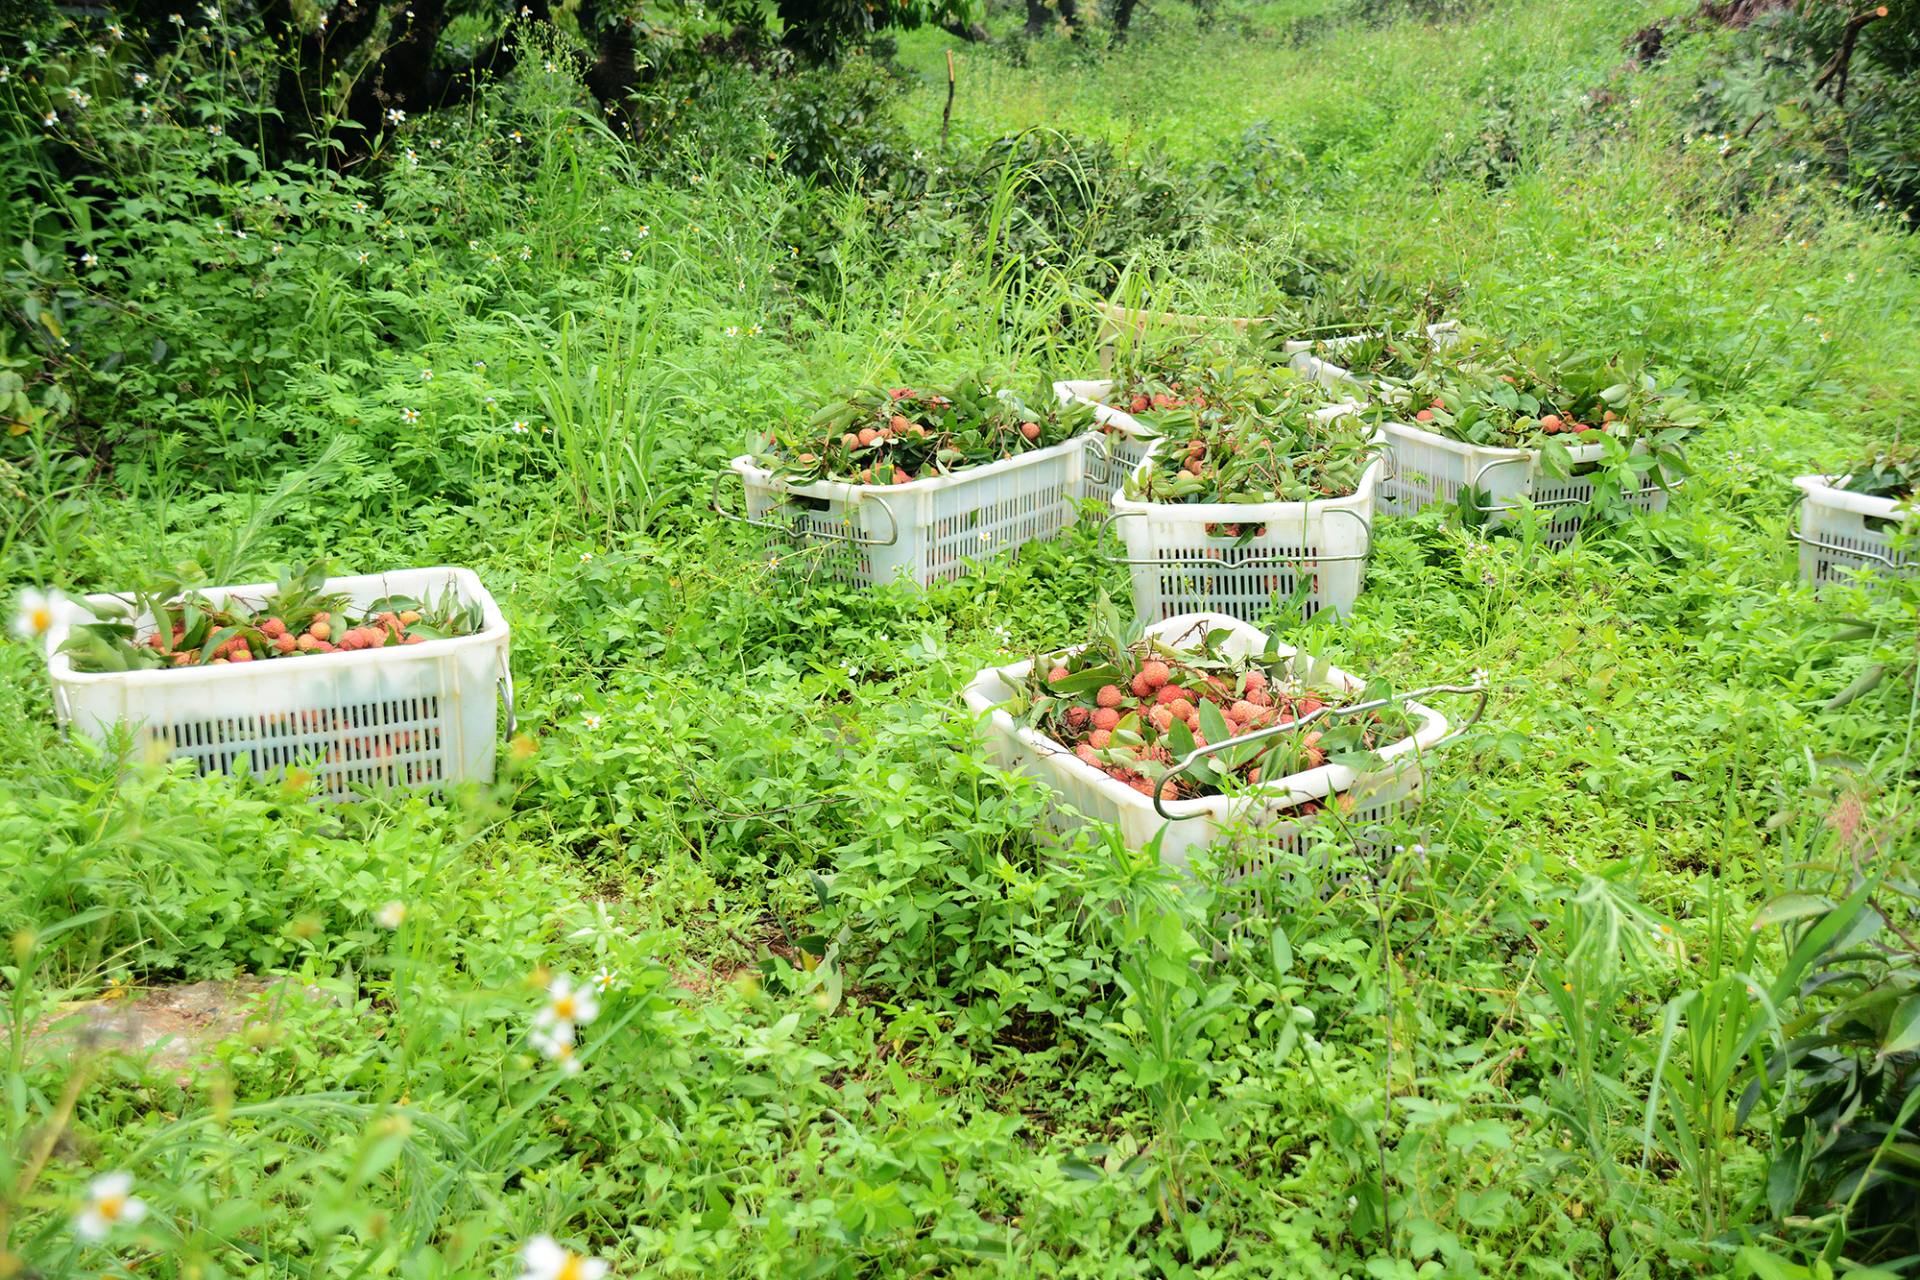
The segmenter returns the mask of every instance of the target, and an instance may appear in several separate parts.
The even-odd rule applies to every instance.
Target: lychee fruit
[[[315,650],[320,642],[310,633],[302,633],[297,639],[296,646],[300,652],[311,652]]]
[[[1155,692],[1155,699],[1161,705],[1169,705],[1187,697],[1187,691],[1176,685],[1170,683],[1161,685]]]
[[[1069,727],[1078,728],[1086,724],[1091,714],[1087,707],[1077,705],[1067,708],[1066,719]]]
[[[296,645],[295,638],[283,630],[272,638],[272,645],[279,654],[286,654],[295,651]]]
[[[236,663],[243,662],[249,662],[253,660],[253,656],[250,650],[244,646],[232,652],[231,657],[231,661]]]
[[[1191,701],[1184,697],[1178,697],[1164,704],[1173,717],[1183,720],[1197,720],[1197,709]]]
[[[1171,778],[1161,784],[1160,791],[1160,798],[1163,803],[1173,802],[1179,798],[1179,790],[1177,782]]]
[[[1096,730],[1111,730],[1116,727],[1120,720],[1120,714],[1116,708],[1103,707],[1093,712],[1092,723]]]
[[[852,432],[847,432],[841,438],[841,442],[844,447],[850,450],[859,446],[860,442],[858,435]]]
[[[1144,672],[1135,674],[1130,683],[1130,687],[1134,695],[1139,698],[1147,698],[1151,696],[1154,686],[1148,681]]]
[[[283,620],[277,617],[269,617],[261,626],[262,634],[268,638],[276,640],[287,632],[287,628]]]
[[[1049,683],[1055,683],[1067,679],[1071,674],[1068,668],[1061,666],[1053,667],[1047,677]]]
[[[1227,715],[1232,719],[1244,724],[1252,723],[1261,714],[1261,708],[1249,700],[1243,699],[1234,702],[1227,710]]]
[[[308,628],[306,633],[318,641],[327,641],[331,639],[332,631],[330,622],[326,620],[325,615],[318,615]]]
[[[902,485],[910,482],[912,478],[904,469],[896,467],[893,473],[893,483],[897,485]]]
[[[1165,733],[1169,731],[1174,718],[1172,711],[1168,708],[1155,706],[1147,715],[1150,722],[1158,732]]]
[[[1097,750],[1103,750],[1111,745],[1112,735],[1110,729],[1096,728],[1089,736],[1087,745]]]
[[[861,430],[858,434],[858,444],[863,447],[871,446],[879,437],[878,431],[869,427]]]
[[[1086,764],[1096,767],[1100,767],[1100,761],[1091,745],[1083,744],[1075,749],[1075,756]]]
[[[1096,693],[1096,702],[1100,708],[1114,708],[1119,706],[1124,699],[1124,692],[1116,685],[1109,684],[1101,687]]]
[[[1029,441],[1036,441],[1041,436],[1041,429],[1038,423],[1029,421],[1021,424],[1020,429],[1022,436]]]
[[[896,433],[904,433],[908,431],[912,424],[904,415],[894,414],[889,420],[889,427]]]
[[[1156,660],[1144,663],[1139,674],[1151,689],[1157,690],[1169,683],[1172,674],[1166,663]]]

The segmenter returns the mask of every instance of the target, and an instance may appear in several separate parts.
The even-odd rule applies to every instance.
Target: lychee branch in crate
[[[1303,367],[1297,360],[1275,359],[1271,348],[1217,336],[1180,334],[1130,347],[1115,364],[1110,378],[1059,381],[1053,387],[1060,401],[1093,405],[1101,430],[1109,436],[1107,484],[1119,485],[1140,464],[1159,432],[1151,415],[1188,408],[1204,409],[1231,400],[1251,400],[1272,392],[1275,385],[1307,379],[1337,394],[1326,398],[1357,406],[1350,393],[1353,385],[1343,376],[1327,378],[1318,375],[1335,367],[1313,360]]]
[[[65,618],[48,635],[50,674],[59,721],[104,742],[123,724],[210,772],[309,770],[325,793],[342,796],[355,784],[418,785],[492,778],[496,740],[495,687],[513,717],[508,626],[488,593],[469,569],[438,568],[336,578],[314,563],[270,585],[192,588],[171,580],[129,593],[88,596],[91,622]]]
[[[1423,756],[1459,738],[1485,710],[1485,679],[1398,695],[1368,683],[1220,614],[1190,614],[1151,625],[1135,640],[1103,599],[1090,643],[1036,660],[981,672],[968,687],[965,700],[986,726],[999,763],[1043,778],[1060,792],[1063,804],[1052,825],[1069,830],[1083,818],[1116,823],[1128,844],[1139,849],[1157,841],[1163,861],[1184,866],[1192,853],[1241,823],[1258,829],[1258,841],[1266,850],[1299,853],[1307,823],[1331,805],[1355,823],[1396,815],[1419,791]],[[1463,693],[1479,699],[1469,723],[1451,732],[1445,718],[1416,699],[1438,693]]]
[[[1589,515],[1616,522],[1635,510],[1661,510],[1686,474],[1683,440],[1702,420],[1681,386],[1661,386],[1635,359],[1567,356],[1463,341],[1405,379],[1383,378],[1373,384],[1384,436],[1392,446],[1397,473],[1387,487],[1387,513],[1408,515],[1437,502],[1496,523],[1527,505],[1544,510],[1567,509],[1548,528],[1554,538],[1570,537]]]
[[[776,562],[804,557],[843,581],[878,584],[903,576],[922,585],[963,576],[971,561],[1054,535],[1073,521],[1074,503],[1086,496],[1088,448],[1099,448],[1091,406],[1058,403],[1045,382],[1031,395],[977,376],[944,390],[920,387],[866,388],[835,400],[801,426],[780,430],[757,454],[735,458],[729,467],[745,491],[745,514],[728,511],[719,496],[726,473],[716,476],[711,506],[718,514],[775,534]]]
[[[1268,608],[1275,596],[1300,597],[1306,612],[1350,612],[1364,582],[1364,565],[1371,548],[1373,503],[1384,468],[1371,430],[1346,403],[1329,404],[1326,390],[1283,370],[1250,379],[1227,377],[1209,385],[1204,404],[1153,413],[1148,420],[1162,437],[1115,497],[1112,517],[1127,553],[1117,561],[1129,567],[1136,613],[1154,620],[1207,608],[1250,622]]]

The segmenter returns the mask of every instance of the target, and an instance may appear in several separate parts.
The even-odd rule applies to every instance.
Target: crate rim
[[[323,586],[336,589],[347,583],[381,582],[398,573],[442,573],[473,592],[473,600],[481,606],[485,627],[469,635],[424,641],[419,644],[346,653],[312,655],[292,665],[302,669],[316,657],[355,660],[355,666],[430,659],[510,638],[510,628],[494,598],[471,568],[443,565],[415,567],[369,574],[343,575],[326,578]],[[122,684],[138,687],[154,684],[179,686],[202,681],[258,680],[280,672],[279,659],[263,660],[260,671],[251,662],[217,667],[202,664],[190,669],[161,668],[113,672],[83,672],[73,669],[70,656],[58,649],[72,629],[71,620],[57,620],[46,636],[48,671],[56,685],[83,686]],[[197,588],[235,596],[273,593],[278,583]],[[127,603],[123,595],[113,592],[94,592],[80,598],[87,603]]]
[[[1360,481],[1352,493],[1337,497],[1258,503],[1185,503],[1125,498],[1123,486],[1116,490],[1111,502],[1114,519],[1144,516],[1193,523],[1263,523],[1275,521],[1308,520],[1318,511],[1345,510],[1357,511],[1375,500],[1387,460],[1376,456],[1364,470]],[[1153,465],[1154,451],[1150,450],[1148,456],[1134,469],[1136,477]]]
[[[1818,474],[1796,476],[1790,482],[1809,498],[1813,498],[1821,505],[1868,517],[1904,520],[1912,513],[1912,501],[1852,493],[1838,488],[1835,482],[1845,480],[1850,473]]]
[[[934,492],[953,487],[994,472],[1065,456],[1077,449],[1083,449],[1097,432],[1083,431],[1056,445],[969,467],[947,474],[897,485],[882,485],[823,480],[797,484],[776,477],[774,469],[760,466],[750,454],[736,455],[728,464],[731,470],[745,479],[798,496],[824,499],[857,500],[869,495],[910,495]]]
[[[1415,732],[1378,752],[1383,767],[1366,773],[1330,763],[1279,779],[1260,782],[1243,795],[1204,797],[1167,803],[1166,811],[1175,821],[1208,816],[1222,822],[1263,814],[1289,812],[1304,803],[1347,791],[1365,778],[1399,769],[1402,756],[1418,756],[1450,732],[1446,715],[1423,703],[1408,701],[1404,709],[1421,720]],[[1144,795],[1079,759],[1070,749],[1028,726],[1016,723],[1000,701],[989,701],[983,686],[990,680],[1010,687],[1030,673],[1037,659],[1031,658],[1003,666],[982,669],[964,687],[963,698],[976,717],[990,719],[996,730],[1008,734],[1121,807],[1154,810],[1156,797]],[[1225,629],[1259,639],[1264,654],[1269,634],[1232,616],[1210,612],[1182,614],[1148,626],[1144,634],[1169,644],[1203,625],[1207,631]],[[1367,681],[1329,663],[1326,676],[1354,694],[1364,690]],[[1050,659],[1074,655],[1088,647],[1082,643],[1039,655]],[[1273,650],[1291,660],[1302,653],[1297,647],[1278,641]]]

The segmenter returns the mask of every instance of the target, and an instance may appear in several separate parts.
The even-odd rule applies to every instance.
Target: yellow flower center
[[[29,626],[37,634],[42,634],[50,629],[52,622],[52,613],[50,608],[43,606],[31,610],[28,615]]]
[[[102,1219],[110,1223],[118,1220],[124,1212],[125,1196],[109,1195],[100,1198],[96,1206],[96,1211]]]
[[[563,1262],[554,1275],[554,1280],[581,1280],[584,1273],[584,1259],[580,1256],[570,1252],[565,1254]]]
[[[575,1016],[575,999],[571,996],[563,996],[555,999],[553,1003],[553,1012],[556,1017],[563,1020],[572,1021]]]

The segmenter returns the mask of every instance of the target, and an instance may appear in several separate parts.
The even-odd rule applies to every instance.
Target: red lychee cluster
[[[1129,652],[1139,665],[1122,681],[1098,686],[1088,706],[1084,695],[1053,695],[1047,726],[1050,735],[1070,749],[1078,760],[1145,795],[1159,794],[1167,800],[1215,793],[1191,779],[1165,777],[1166,770],[1186,748],[1170,739],[1177,721],[1197,748],[1208,745],[1201,708],[1211,704],[1232,736],[1306,717],[1327,704],[1319,694],[1302,689],[1277,689],[1269,673],[1257,664],[1226,664],[1209,660],[1204,670],[1142,645]],[[1314,768],[1325,761],[1319,729],[1306,730],[1290,755],[1293,768]],[[1064,661],[1045,666],[1047,687],[1055,687],[1074,673]],[[1244,780],[1259,782],[1265,755],[1241,767]]]
[[[363,619],[358,625],[348,625],[325,610],[314,613],[296,631],[280,616],[231,621],[232,635],[207,652],[200,647],[182,648],[186,633],[182,621],[173,620],[168,637],[157,631],[147,637],[144,643],[165,655],[169,666],[178,667],[224,665],[285,657],[353,651],[424,642],[428,637],[410,629],[421,621],[421,613],[411,609],[398,612],[383,611]]]

